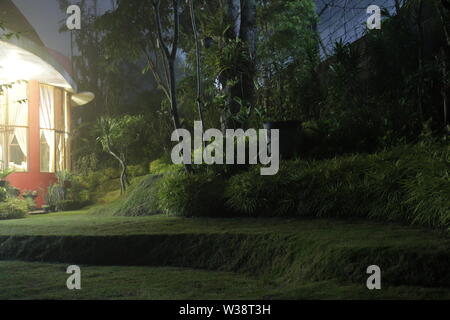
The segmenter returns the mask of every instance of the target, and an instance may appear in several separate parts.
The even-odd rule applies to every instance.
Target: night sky
[[[364,30],[363,24],[367,17],[366,8],[371,4],[376,4],[391,10],[393,9],[393,0],[337,0],[337,6],[329,9],[321,18],[319,25],[319,31],[323,40],[327,48],[331,50],[335,41],[341,39],[345,42],[350,42],[356,40],[363,34]],[[60,24],[67,16],[59,7],[59,0],[12,0],[22,12],[33,26],[47,47],[58,51],[68,56],[70,55],[70,41],[69,33],[59,33]],[[109,9],[111,4],[111,0],[97,0],[100,12]],[[324,0],[315,0],[319,11],[323,6]],[[346,6],[354,9],[342,10]],[[353,31],[347,33],[347,30]]]
[[[59,33],[59,29],[62,21],[68,16],[60,10],[59,4],[59,0],[12,0],[21,11],[35,29],[47,47],[58,51],[68,56],[70,55],[70,38],[69,33]],[[103,7],[103,10],[109,7],[110,4],[110,0],[98,0],[99,5]]]

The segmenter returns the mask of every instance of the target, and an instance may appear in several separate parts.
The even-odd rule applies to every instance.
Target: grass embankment
[[[365,283],[367,266],[374,264],[379,265],[383,273],[383,282],[394,285],[450,287],[450,239],[445,235],[426,230],[390,224],[342,221],[327,219],[314,220],[260,219],[192,219],[160,216],[140,217],[117,217],[93,216],[85,213],[55,214],[11,221],[0,222],[0,259],[57,262],[97,265],[134,265],[183,267],[250,274],[262,279],[270,279],[294,289],[312,281],[343,281],[360,285]]]
[[[295,286],[281,284],[275,281],[262,280],[255,277],[223,272],[202,271],[189,269],[174,268],[116,267],[81,266],[82,284],[82,290],[69,291],[66,287],[67,276],[66,271],[67,265],[59,264],[15,262],[0,262],[0,299],[142,299],[161,300],[184,299],[202,300],[209,299],[219,300],[226,299],[245,299],[249,300],[262,299],[413,299],[450,299],[450,291],[443,289],[439,289],[384,285],[381,291],[370,291],[361,284],[346,284],[335,281],[310,282]]]
[[[362,219],[375,221],[394,222],[442,230],[450,232],[450,145],[423,142],[416,145],[400,146],[390,150],[368,155],[364,154],[342,156],[332,159],[309,161],[296,160],[282,161],[278,174],[271,176],[261,176],[259,167],[254,167],[234,172],[223,166],[206,166],[197,168],[196,174],[186,174],[182,168],[167,164],[163,171],[153,170],[152,174],[135,181],[126,195],[120,197],[110,192],[107,197],[110,201],[103,207],[97,207],[96,211],[108,215],[138,216],[165,213],[172,215],[196,217],[250,217]]]

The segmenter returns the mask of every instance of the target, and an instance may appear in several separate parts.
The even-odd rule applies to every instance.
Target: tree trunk
[[[163,34],[163,30],[161,21],[160,6],[161,0],[153,0],[152,2],[155,13],[155,21],[157,26],[158,36],[160,47],[163,52],[163,55],[168,66],[169,76],[170,96],[172,120],[174,125],[175,130],[181,129],[181,124],[178,111],[177,96],[177,89],[176,76],[175,63],[178,51],[179,31],[180,24],[179,17],[179,0],[172,0],[172,7],[174,24],[172,29],[173,33],[172,45],[170,51],[165,42]],[[185,164],[185,168],[186,172],[191,172],[192,170],[188,164]]]
[[[442,80],[441,93],[443,101],[443,120],[444,128],[447,128],[448,122],[448,95],[449,87],[448,66],[448,57],[445,49],[442,49],[440,53],[440,57],[439,57],[441,68]]]
[[[423,23],[422,18],[423,20],[423,0],[419,0],[418,7],[416,11],[416,20],[418,35],[418,64],[419,80],[417,89],[418,101],[418,111],[422,121],[423,121],[423,103],[424,81],[423,77],[424,57],[424,40]]]
[[[202,124],[202,128],[205,128],[203,113],[204,106],[203,101],[204,96],[203,95],[202,73],[201,64],[201,60],[200,43],[199,41],[197,27],[195,11],[194,0],[189,0],[189,5],[193,31],[195,44],[196,60],[196,67],[197,89],[197,106],[200,120]]]
[[[228,20],[224,23],[230,26],[226,33],[226,37],[229,39],[234,39],[238,37],[239,36],[240,28],[240,13],[241,9],[240,4],[240,0],[226,0],[225,3],[226,20]]]
[[[244,74],[242,81],[242,99],[252,105],[254,102],[254,94],[255,88],[254,83],[254,79],[256,71],[257,38],[257,33],[256,0],[241,0],[241,19],[240,38],[246,47],[249,58],[250,65],[248,65],[250,72]]]
[[[254,102],[254,80],[256,69],[256,52],[257,34],[256,11],[256,0],[225,0],[225,24],[230,26],[225,35],[226,42],[238,39],[241,40],[243,46],[248,55],[249,59],[243,63],[246,67],[246,70],[239,71],[230,77],[222,77],[220,80],[224,89],[226,97],[226,115],[222,115],[222,130],[229,128],[237,128],[243,125],[231,119],[240,112],[241,106],[240,101],[251,106]],[[233,85],[228,84],[230,81],[234,81]]]
[[[121,190],[121,194],[124,194],[126,190],[127,187],[126,176],[127,169],[126,162],[108,147],[108,151],[119,163],[121,167],[120,182]]]

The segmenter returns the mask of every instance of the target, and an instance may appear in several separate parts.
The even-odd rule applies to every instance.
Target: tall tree
[[[242,104],[252,105],[254,101],[254,81],[256,70],[256,54],[257,38],[256,9],[256,0],[226,0],[224,3],[224,23],[227,27],[225,34],[225,45],[234,46],[234,51],[236,55],[234,59],[235,66],[231,67],[232,72],[223,73],[220,80],[226,94],[226,115],[222,119],[222,128],[238,127],[242,124],[233,120],[233,115],[239,113]]]
[[[172,25],[163,29],[161,14],[161,0],[152,0],[153,10],[154,8],[154,14],[158,37],[158,47],[160,47],[162,51],[164,59],[164,65],[168,67],[166,71],[169,82],[169,94],[170,98],[172,119],[175,129],[180,129],[181,125],[178,108],[177,93],[177,85],[175,65],[177,57],[180,30],[179,9],[179,0],[172,0],[172,8],[173,20]],[[172,40],[169,46],[165,41],[164,34],[168,34],[172,30]]]
[[[196,98],[198,112],[203,129],[205,125],[203,113],[204,111],[204,95],[202,74],[201,59],[201,54],[199,37],[196,19],[194,0],[188,0],[191,19],[192,25],[192,30],[194,37],[195,45],[196,67],[197,94],[197,100]]]

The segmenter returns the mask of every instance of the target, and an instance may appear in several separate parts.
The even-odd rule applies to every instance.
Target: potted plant
[[[29,210],[36,210],[36,201],[35,201],[38,195],[38,192],[36,191],[25,190],[22,195],[22,196],[27,203],[29,208]]]
[[[22,195],[24,199],[29,198],[33,200],[34,201],[38,196],[38,192],[34,190],[33,191],[31,190],[25,190]]]
[[[8,176],[14,172],[14,170],[8,168],[4,169],[0,169],[0,187],[6,187],[8,183],[5,179],[6,179],[7,175]]]

